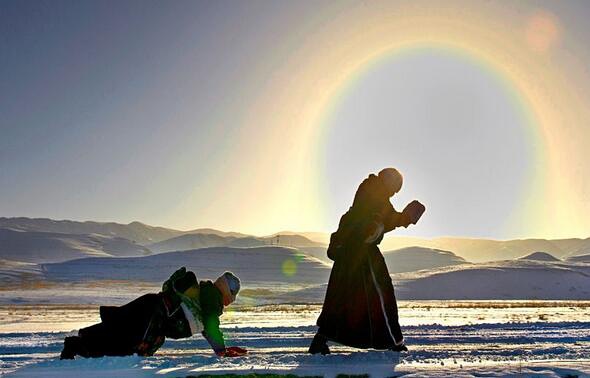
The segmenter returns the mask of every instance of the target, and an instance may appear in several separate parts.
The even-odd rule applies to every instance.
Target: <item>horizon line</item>
[[[307,231],[282,230],[268,234],[256,234],[246,233],[239,231],[232,230],[228,231],[210,226],[205,226],[184,230],[167,226],[149,224],[138,220],[134,220],[126,223],[122,221],[82,220],[76,219],[60,219],[45,217],[15,216],[0,216],[0,219],[18,219],[41,220],[47,220],[57,222],[97,223],[102,224],[115,224],[123,226],[129,226],[135,223],[154,228],[160,228],[180,232],[186,234],[201,230],[211,230],[224,233],[230,233],[241,234],[245,236],[262,237],[270,237],[290,233],[306,237],[304,234],[316,233],[325,234],[328,236],[333,232],[329,231],[319,231],[315,230]],[[412,236],[391,234],[385,236],[384,239],[389,238],[421,239],[428,240],[443,239],[447,238],[496,241],[500,242],[522,240],[557,240],[580,239],[578,240],[590,239],[590,235],[585,237],[574,236],[570,237],[550,238],[534,236],[527,237],[505,238],[504,239],[481,236],[449,235],[431,236]]]

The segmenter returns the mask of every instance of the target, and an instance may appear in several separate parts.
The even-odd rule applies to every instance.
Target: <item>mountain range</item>
[[[320,241],[323,233],[307,233],[283,232],[267,236],[257,236],[206,229],[183,231],[150,226],[135,222],[129,224],[63,221],[22,218],[0,218],[0,284],[7,289],[77,284],[99,285],[109,282],[127,282],[131,285],[145,282],[156,287],[181,265],[196,272],[199,278],[213,278],[225,270],[233,270],[248,285],[270,288],[265,290],[276,291],[282,284],[305,286],[303,290],[287,294],[281,300],[295,301],[297,297],[322,299],[332,262],[326,256],[326,245]],[[590,239],[570,239],[552,240],[536,239],[503,241],[461,238],[439,238],[431,239],[388,237],[381,244],[384,258],[394,279],[399,298],[411,299],[590,299]]]
[[[296,247],[308,254],[329,262],[324,252],[330,234],[319,232],[305,232],[301,233],[286,231],[267,236],[256,236],[235,232],[229,232],[206,228],[184,231],[148,225],[138,222],[126,224],[107,222],[56,220],[44,218],[11,218],[1,217],[0,222],[0,229],[28,232],[31,238],[39,238],[43,236],[33,232],[59,234],[61,235],[44,235],[49,241],[45,250],[37,248],[44,244],[32,243],[28,248],[24,245],[7,252],[7,247],[11,242],[6,234],[0,242],[0,258],[22,261],[35,261],[44,254],[51,255],[50,246],[62,244],[70,251],[54,258],[50,256],[43,261],[62,261],[65,256],[69,258],[84,257],[88,255],[134,256],[138,255],[221,246],[234,247],[254,247],[273,245]],[[590,238],[582,239],[575,238],[550,240],[546,239],[495,240],[453,237],[423,238],[387,236],[380,245],[382,251],[397,250],[410,247],[420,247],[435,250],[450,251],[467,261],[474,262],[498,261],[517,258],[535,252],[546,252],[560,259],[565,259],[579,255],[590,254]],[[12,235],[22,241],[25,234],[13,234]],[[124,241],[116,238],[128,239],[128,245],[124,246]],[[120,245],[116,248],[112,247],[116,240]],[[144,247],[148,250],[140,250],[139,246]],[[71,235],[87,235],[83,237]]]

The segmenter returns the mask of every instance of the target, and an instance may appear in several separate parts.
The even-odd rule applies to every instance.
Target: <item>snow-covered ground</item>
[[[60,362],[57,358],[63,338],[75,329],[95,322],[98,318],[96,305],[24,305],[0,306],[0,367],[4,373],[20,377],[75,377],[196,376],[200,374],[243,373],[282,373],[305,375],[369,374],[376,377],[395,376],[560,376],[590,376],[590,302],[574,301],[413,301],[400,303],[401,322],[411,352],[402,354],[380,351],[365,351],[332,345],[333,354],[328,356],[312,356],[304,353],[316,329],[314,323],[320,309],[318,305],[286,305],[238,306],[222,316],[222,321],[228,344],[246,347],[251,352],[247,356],[233,359],[215,357],[203,339],[198,336],[184,340],[168,340],[155,356],[148,358],[131,357],[119,358],[84,359]]]
[[[400,315],[410,352],[401,354],[379,351],[362,351],[334,345],[331,356],[312,356],[305,353],[313,334],[330,271],[331,262],[326,258],[325,247],[309,243],[297,248],[264,244],[268,241],[276,242],[277,236],[259,239],[240,234],[203,230],[202,235],[182,235],[187,233],[133,223],[128,225],[62,222],[18,220],[18,231],[5,232],[12,237],[51,232],[57,247],[66,244],[85,255],[103,256],[73,260],[63,258],[46,260],[51,248],[43,250],[43,259],[0,259],[0,373],[24,377],[77,377],[191,376],[208,373],[285,373],[303,375],[369,374],[373,376],[494,376],[517,375],[546,376],[590,376],[590,258],[586,246],[590,239],[509,241],[505,242],[459,239],[436,239],[434,244],[384,252],[400,300]],[[244,286],[237,301],[223,317],[222,322],[229,344],[247,347],[251,354],[237,359],[221,359],[213,355],[201,336],[179,341],[169,340],[153,358],[109,358],[68,361],[56,360],[65,336],[98,320],[98,304],[123,304],[142,294],[159,291],[161,284],[174,270],[183,265],[196,272],[199,279],[213,279],[225,270],[232,270],[242,279]],[[163,241],[158,245],[187,248],[198,242],[205,245],[223,237],[223,246],[173,252],[144,256],[143,247],[131,242],[118,245],[120,235],[147,243]],[[29,256],[37,256],[37,238],[24,238],[19,245],[28,246]],[[108,234],[56,236],[63,229],[86,233],[97,230]],[[281,243],[301,244],[300,238],[281,235]],[[457,251],[470,253],[478,258],[464,260]],[[114,257],[109,255],[126,256],[125,247],[136,257]],[[226,243],[237,239],[240,248]],[[545,253],[532,251],[550,251],[562,261]],[[14,251],[6,249],[9,257],[14,258]],[[485,262],[498,259],[503,256],[509,260]],[[256,247],[242,248],[250,243]]]

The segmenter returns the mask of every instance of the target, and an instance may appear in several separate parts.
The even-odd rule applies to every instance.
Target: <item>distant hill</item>
[[[267,242],[267,244],[284,246],[297,247],[317,247],[324,246],[324,244],[320,242],[314,241],[307,237],[303,235],[297,234],[280,234],[282,233],[260,238],[258,238]]]
[[[235,232],[225,232],[207,228],[199,229],[188,231],[181,231],[168,228],[147,225],[140,222],[132,222],[128,224],[123,224],[112,222],[103,222],[87,221],[83,222],[67,220],[56,220],[44,218],[34,218],[18,217],[12,218],[0,217],[0,228],[8,228],[17,230],[61,233],[70,234],[97,234],[124,238],[136,243],[144,245],[155,243],[178,236],[186,234],[212,234],[224,237],[244,237],[248,235]]]
[[[41,268],[38,264],[12,261],[8,260],[0,259],[0,283],[4,286],[17,282],[21,284],[28,281],[42,279],[43,275]]]
[[[587,255],[580,255],[568,257],[567,260],[568,262],[579,263],[590,263],[590,254],[585,254]]]
[[[195,234],[188,234],[175,237],[156,243],[147,246],[152,252],[157,253],[186,250],[222,246],[227,245],[230,241],[236,239],[233,237],[225,237],[214,234],[202,234],[199,233]]]
[[[325,246],[319,246],[315,247],[297,247],[298,250],[307,255],[318,259],[327,264],[332,265],[333,261],[328,258],[327,253],[327,247]]]
[[[565,259],[568,259],[580,256],[590,256],[590,243],[586,243],[586,244],[572,252],[571,252],[565,256],[564,255]]]
[[[240,238],[234,238],[228,239],[226,245],[224,245],[228,247],[241,248],[259,247],[271,244],[266,241],[266,240],[252,236]]]
[[[0,218],[0,228],[8,228],[17,230],[74,234],[98,234],[110,237],[119,237],[127,239],[138,244],[149,246],[159,252],[164,252],[222,245],[238,247],[274,245],[308,248],[326,262],[326,257],[321,255],[321,250],[313,248],[326,247],[329,240],[329,233],[315,232],[305,232],[301,233],[285,231],[265,237],[257,237],[235,232],[227,232],[206,228],[189,231],[182,231],[161,227],[156,227],[137,222],[122,224],[111,222],[84,222],[35,218],[20,218]],[[470,262],[498,261],[518,258],[540,250],[561,259],[590,253],[590,239],[567,239],[547,240],[543,239],[497,240],[451,237],[428,239],[409,237],[387,236],[380,245],[382,251],[393,250],[410,247],[418,247],[448,251]],[[209,235],[226,238],[227,243],[221,244],[221,239],[215,239]],[[196,236],[170,240],[185,235],[200,235],[208,235],[200,237]],[[171,242],[158,244],[165,241]]]
[[[196,229],[187,231],[183,231],[183,234],[206,234],[215,235],[223,237],[230,237],[237,238],[246,237],[250,236],[250,235],[238,232],[232,232],[222,231],[210,228],[198,228],[200,229]]]
[[[264,282],[313,284],[326,282],[329,276],[330,268],[315,259],[303,256],[296,249],[283,247],[238,248],[218,247],[167,253],[143,257],[127,258],[87,258],[59,263],[41,265],[47,278],[51,280],[80,281],[107,280],[127,280],[163,283],[178,267],[184,266],[194,271],[199,279],[213,279],[227,270],[232,271],[245,282]]]
[[[499,261],[518,258],[525,255],[538,251],[544,251],[558,258],[562,258],[580,254],[586,250],[590,251],[590,238],[584,239],[556,239],[554,240],[536,239],[509,240],[505,241],[484,239],[464,238],[441,238],[427,239],[404,237],[387,237],[381,244],[381,250],[396,249],[412,246],[440,249],[450,251],[470,262],[476,262]]]
[[[530,299],[561,300],[590,299],[590,265],[575,265],[559,262],[549,262],[529,260],[510,260],[506,261],[455,266],[411,273],[403,273],[395,276],[396,286],[396,295],[401,299]]]
[[[547,261],[560,261],[560,259],[558,259],[552,255],[548,253],[544,252],[535,252],[528,255],[519,258],[519,259],[524,260],[528,260]]]
[[[302,236],[311,241],[317,243],[327,246],[329,243],[330,233],[322,232],[304,232],[286,231],[282,231],[268,236],[269,237],[276,237],[278,234],[282,237],[291,235]]]
[[[544,251],[559,259],[563,259],[572,256],[586,254],[590,254],[590,238],[582,239],[578,238],[564,239],[528,239],[500,240],[454,237],[442,237],[429,239],[415,237],[395,236],[395,230],[384,239],[380,245],[381,251],[389,251],[412,247],[419,247],[450,251],[470,262],[476,262],[499,261],[516,258],[539,251]],[[329,244],[329,233],[315,232],[299,232],[284,231],[280,234],[295,234],[304,236],[311,240],[325,245]]]
[[[73,259],[91,256],[144,256],[152,253],[146,248],[133,243],[126,239],[95,234],[83,235],[43,232],[34,232],[0,228],[0,259],[27,262],[41,263],[46,262],[60,262]]]
[[[397,298],[404,300],[568,300],[590,300],[590,264],[570,264],[562,262],[547,262],[531,260],[506,260],[508,261],[458,265],[408,273],[392,274]],[[282,294],[278,300],[285,302],[310,303],[321,303],[325,297],[326,283]]]
[[[384,252],[383,254],[390,273],[410,272],[425,269],[430,269],[468,263],[467,261],[451,252],[441,250],[418,247],[408,247],[402,249]]]
[[[279,234],[277,235],[262,237],[256,237],[252,236],[239,238],[235,238],[228,243],[227,246],[236,247],[248,247],[267,246],[269,245],[298,248],[303,247],[322,247],[322,243],[315,242],[301,235],[289,235]]]
[[[384,257],[390,273],[406,272],[424,269],[429,269],[441,267],[468,263],[467,261],[451,252],[434,249],[418,247],[408,247],[397,250],[383,252]],[[327,256],[327,247],[322,246],[316,247],[297,247],[302,253],[316,258],[329,265],[334,264]]]
[[[429,269],[441,267],[468,263],[466,260],[449,251],[413,246],[390,251],[384,251],[383,254],[390,273],[406,272],[424,269]],[[327,247],[323,246],[317,247],[296,247],[301,251],[308,256],[312,256],[330,265],[333,263],[327,256]]]
[[[147,246],[154,252],[158,253],[187,250],[193,249],[224,246],[229,247],[242,248],[267,246],[271,245],[287,247],[311,247],[320,246],[321,244],[310,240],[300,235],[282,235],[266,237],[244,236],[239,237],[226,235],[222,236],[215,234],[187,234],[179,236],[156,243]]]
[[[161,227],[154,227],[138,222],[134,222],[127,224],[122,224],[111,222],[98,222],[90,221],[82,222],[66,220],[55,220],[43,218],[0,218],[0,228],[8,228],[26,231],[48,232],[70,234],[97,234],[114,237],[121,237],[140,244],[147,244],[159,241],[183,234],[183,231],[174,230]]]

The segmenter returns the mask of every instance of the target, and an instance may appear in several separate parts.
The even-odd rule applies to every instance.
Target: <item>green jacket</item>
[[[225,344],[223,334],[220,330],[220,323],[219,318],[223,312],[223,300],[221,292],[217,288],[211,281],[199,281],[200,293],[201,316],[204,329],[202,333],[216,353],[225,350]]]

